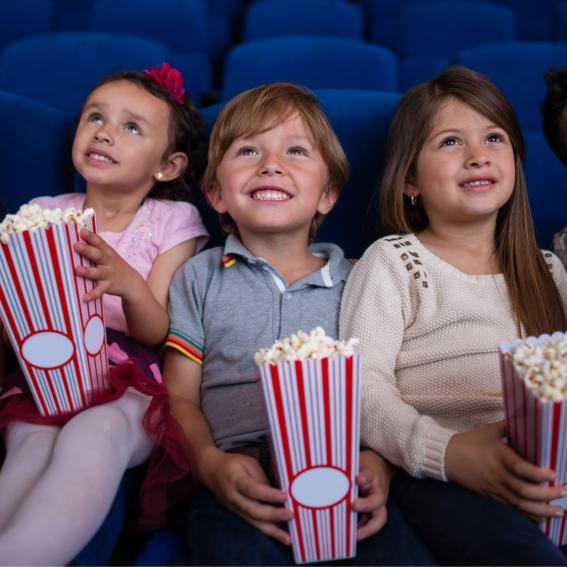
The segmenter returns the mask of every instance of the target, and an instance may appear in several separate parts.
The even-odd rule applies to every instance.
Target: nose
[[[479,168],[488,165],[490,162],[489,158],[486,152],[486,149],[483,144],[476,144],[470,147],[467,157],[466,162],[467,167],[475,168]]]
[[[280,175],[284,173],[284,169],[280,161],[277,156],[273,153],[266,153],[261,161],[259,170],[259,174],[264,176],[275,175]]]
[[[103,125],[95,132],[94,136],[94,140],[100,143],[112,144],[113,140],[111,135],[106,126],[107,125]]]

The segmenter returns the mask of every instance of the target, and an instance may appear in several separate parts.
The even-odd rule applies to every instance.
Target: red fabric
[[[164,526],[167,522],[167,512],[170,507],[186,496],[192,490],[196,483],[194,462],[189,445],[181,429],[169,411],[168,394],[163,384],[148,379],[137,362],[131,359],[110,369],[111,390],[97,394],[93,397],[92,406],[108,403],[121,397],[128,387],[132,386],[140,392],[152,397],[142,422],[145,431],[151,439],[155,439],[156,445],[149,459],[147,472],[140,491],[140,515],[137,527],[144,529],[154,529]],[[42,416],[38,411],[30,394],[17,394],[0,401],[0,428],[15,420],[48,425],[64,426],[78,412],[52,416]]]

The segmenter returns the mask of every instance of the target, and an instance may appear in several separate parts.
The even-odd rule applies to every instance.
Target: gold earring
[[[415,206],[417,202],[417,198],[415,194],[411,194],[410,197],[410,202],[412,206]]]
[[[164,175],[162,172],[158,172],[155,176],[157,180],[162,180]]]

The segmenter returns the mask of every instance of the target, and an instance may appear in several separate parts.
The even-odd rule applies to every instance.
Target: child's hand
[[[201,468],[203,472],[202,476],[208,487],[222,504],[256,527],[262,532],[286,545],[290,545],[291,540],[288,532],[277,525],[282,522],[289,521],[293,516],[292,512],[282,506],[287,498],[285,492],[270,486],[266,477],[258,461],[245,455],[214,450],[208,458],[208,464],[202,463]]]
[[[500,501],[510,504],[536,520],[562,514],[563,510],[546,502],[564,496],[565,487],[548,487],[547,482],[555,479],[555,472],[538,467],[524,460],[502,440],[506,435],[505,422],[499,422],[468,432],[454,435],[448,444],[445,457],[445,468],[448,479]]]
[[[360,541],[376,533],[385,525],[387,518],[386,502],[388,497],[390,484],[393,473],[391,467],[378,454],[370,450],[360,452],[360,468],[355,480],[359,488],[359,497],[353,504],[353,509],[359,513],[359,521],[357,529],[357,540]]]
[[[97,282],[92,291],[84,295],[84,301],[90,301],[98,298],[106,293],[124,298],[135,293],[137,283],[144,283],[139,273],[135,270],[112,248],[99,236],[86,229],[82,229],[80,235],[84,241],[75,243],[76,252],[95,263],[95,267],[76,266],[75,270],[78,275]]]

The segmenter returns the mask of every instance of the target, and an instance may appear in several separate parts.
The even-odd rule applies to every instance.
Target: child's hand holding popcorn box
[[[326,336],[324,330],[318,327],[309,334],[301,331],[256,353],[255,360],[259,367],[272,438],[272,444],[281,488],[288,492],[287,506],[295,514],[289,525],[295,563],[322,561],[352,557],[356,554],[356,538],[357,516],[351,505],[358,495],[355,479],[359,466],[360,400],[360,359],[353,349],[356,340],[336,341]]]
[[[75,265],[91,265],[88,261],[75,252],[73,246],[79,239],[79,230],[84,227],[96,233],[96,226],[93,209],[78,211],[74,209],[42,209],[37,205],[23,205],[16,215],[7,215],[0,225],[0,316],[39,411],[44,415],[56,415],[79,410],[89,405],[91,393],[108,388],[108,362],[107,358],[104,320],[101,299],[86,303],[82,296],[94,287],[94,282],[75,275]]]
[[[563,484],[567,486],[567,333],[556,333],[551,336],[529,337],[526,341],[518,340],[500,345],[500,354],[507,424],[510,445],[525,459],[541,467],[552,469],[556,474],[555,485]],[[540,523],[540,527],[556,545],[565,545],[567,541],[567,515],[565,512],[562,517],[548,518]],[[567,497],[553,501],[554,505],[564,508],[567,512]]]

